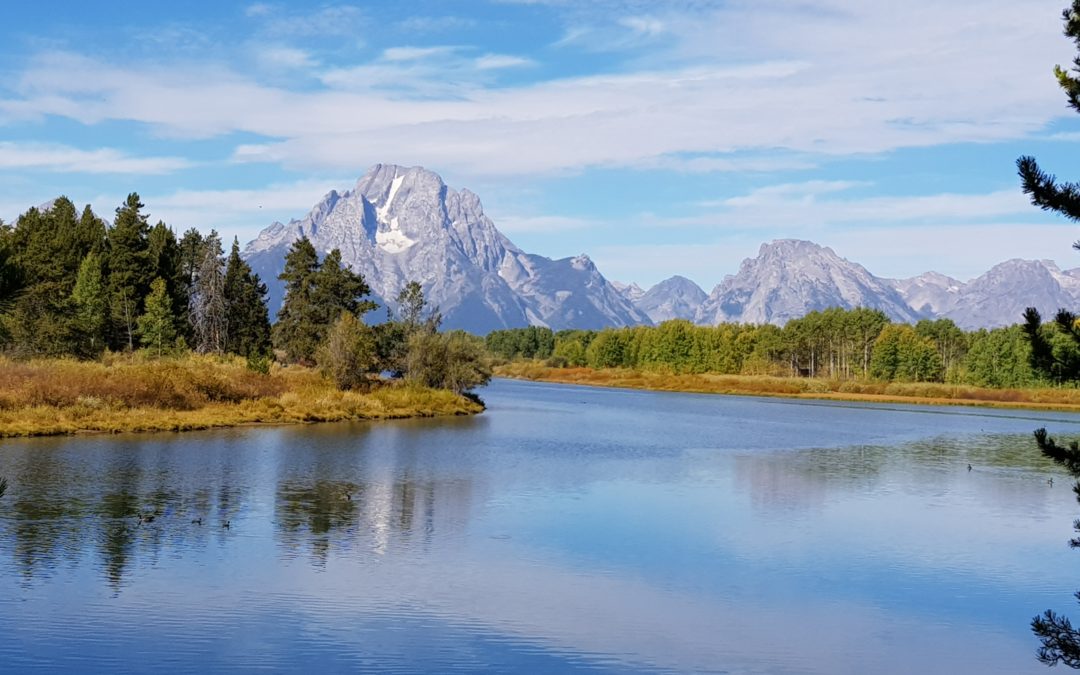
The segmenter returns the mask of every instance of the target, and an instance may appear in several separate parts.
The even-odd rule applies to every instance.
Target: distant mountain
[[[635,283],[625,283],[613,280],[611,283],[621,294],[633,303],[636,303],[645,294],[645,290]]]
[[[676,275],[653,286],[646,292],[642,292],[634,302],[635,306],[649,316],[654,324],[673,319],[683,319],[693,321],[708,296],[699,286],[687,278]]]
[[[544,325],[556,329],[635,325],[651,322],[603,276],[586,255],[556,261],[522,251],[501,233],[483,211],[479,197],[467,190],[456,191],[447,187],[439,176],[420,167],[407,168],[391,165],[375,165],[347,192],[330,191],[303,219],[270,225],[245,247],[244,256],[269,287],[270,310],[274,316],[283,299],[283,288],[278,279],[288,247],[301,236],[307,236],[321,254],[340,248],[344,262],[365,276],[378,303],[387,305],[410,280],[420,281],[428,301],[440,308],[447,328],[459,328],[482,334],[498,328]]]
[[[935,272],[927,272],[916,277],[900,280],[888,280],[892,287],[897,291],[907,304],[921,314],[928,316],[939,316],[955,309],[960,299],[961,291],[965,284],[948,276]]]
[[[988,328],[1010,325],[1021,321],[1025,307],[1036,306],[1044,316],[1053,316],[1059,308],[1076,308],[1080,303],[1080,280],[1075,276],[1076,270],[1064,273],[1051,260],[1033,261],[1014,259],[1000,264],[960,288],[958,300],[954,306],[937,314],[949,318],[965,329]]]
[[[882,310],[894,321],[915,322],[920,316],[888,281],[874,276],[862,266],[840,257],[831,249],[806,241],[786,239],[763,244],[756,258],[743,260],[737,275],[727,277],[712,291],[695,316],[695,322],[706,324],[729,322],[784,324],[811,311],[837,307],[847,308],[868,307]]]

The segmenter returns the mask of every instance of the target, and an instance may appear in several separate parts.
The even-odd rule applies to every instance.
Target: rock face
[[[965,284],[948,276],[935,272],[928,272],[916,277],[900,280],[888,280],[892,286],[911,307],[922,314],[929,316],[940,316],[956,308],[961,296],[961,291]]]
[[[695,321],[704,324],[716,324],[722,322],[767,323],[782,325],[811,311],[837,307],[848,309],[867,307],[883,310],[893,321],[913,322],[922,317],[912,309],[888,281],[875,277],[862,266],[837,256],[832,250],[807,241],[787,239],[763,244],[756,258],[743,260],[737,275],[727,277],[712,292],[696,314]]]
[[[542,325],[556,329],[635,325],[649,322],[598,270],[586,255],[557,261],[523,252],[501,234],[483,211],[479,197],[467,190],[456,191],[447,187],[439,176],[420,167],[407,168],[391,165],[376,165],[347,192],[330,191],[302,220],[272,224],[247,245],[243,255],[268,286],[271,316],[275,316],[285,293],[278,279],[290,244],[305,235],[322,255],[338,247],[344,262],[363,275],[373,290],[374,300],[386,306],[409,281],[419,281],[430,304],[440,307],[446,328],[458,328],[481,334],[500,328]]]
[[[1080,270],[1061,271],[1051,260],[1033,261],[1013,259],[997,265],[983,275],[959,287],[954,304],[934,313],[938,316],[952,319],[960,328],[969,329],[1001,327],[1021,322],[1023,313],[1027,307],[1034,306],[1047,318],[1052,317],[1061,308],[1075,309],[1080,303]]]
[[[634,302],[635,306],[646,314],[655,323],[676,319],[693,320],[709,296],[696,284],[687,278],[676,275],[653,286],[647,292],[643,292]]]

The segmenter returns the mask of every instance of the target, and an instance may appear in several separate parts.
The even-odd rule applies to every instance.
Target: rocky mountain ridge
[[[423,168],[378,164],[366,173],[349,192],[330,191],[303,219],[271,224],[246,246],[243,255],[270,288],[270,313],[275,314],[285,293],[278,279],[288,247],[301,236],[307,236],[321,254],[340,248],[343,261],[366,278],[378,303],[392,306],[392,300],[409,281],[419,281],[429,302],[442,311],[445,326],[482,334],[495,329],[541,324],[556,329],[633,325],[651,322],[605,278],[586,255],[557,260],[523,252],[501,233],[484,213],[479,197],[470,191],[449,189],[438,175]]]
[[[331,190],[303,219],[273,223],[248,244],[243,255],[269,286],[272,316],[281,304],[284,289],[278,279],[289,245],[306,235],[321,254],[339,248],[344,262],[366,277],[376,301],[393,309],[393,298],[410,280],[420,281],[428,300],[442,311],[445,326],[482,334],[494,329],[539,325],[556,329],[640,325],[681,318],[701,324],[733,322],[778,324],[830,307],[882,309],[892,320],[911,323],[923,318],[949,318],[965,329],[988,328],[1017,323],[1025,307],[1036,306],[1047,316],[1062,307],[1080,308],[1080,269],[1063,271],[1051,261],[1008,260],[966,283],[932,271],[909,279],[885,279],[813,242],[785,238],[762,244],[757,257],[744,260],[735,274],[729,275],[708,294],[687,278],[675,276],[646,289],[606,279],[587,255],[555,260],[523,251],[502,234],[485,214],[479,197],[470,191],[449,189],[438,175],[422,168],[377,164],[348,191]]]

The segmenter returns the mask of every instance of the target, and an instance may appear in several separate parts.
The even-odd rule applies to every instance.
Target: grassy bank
[[[932,383],[908,383],[708,374],[679,374],[621,369],[553,368],[532,362],[513,362],[495,368],[495,376],[559,383],[680,392],[766,396],[831,400],[907,403],[937,405],[966,405],[990,407],[1080,411],[1080,389],[1063,388],[1015,389],[994,389]]]
[[[275,366],[267,376],[247,369],[242,360],[193,355],[175,359],[150,360],[137,356],[113,357],[101,363],[58,360],[19,362],[0,359],[0,437],[104,432],[177,431],[265,423],[275,424],[476,414],[483,406],[451,392],[389,383],[379,384],[368,392],[340,391],[310,368]]]

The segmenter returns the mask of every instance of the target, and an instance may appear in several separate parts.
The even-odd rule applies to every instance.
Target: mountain
[[[784,239],[762,245],[756,258],[743,260],[737,275],[727,277],[711,293],[695,316],[696,323],[713,324],[723,322],[768,323],[782,325],[811,311],[837,307],[847,308],[868,307],[882,310],[894,321],[913,322],[921,318],[919,313],[910,307],[888,281],[874,276],[862,266],[840,257],[831,249],[806,241]]]
[[[340,248],[343,261],[365,277],[377,302],[386,306],[409,281],[419,281],[429,302],[441,310],[446,328],[459,328],[481,334],[500,328],[546,325],[554,329],[620,326],[650,323],[648,318],[607,281],[587,256],[555,260],[524,252],[504,236],[484,213],[479,197],[467,190],[450,190],[438,175],[423,168],[377,164],[347,192],[330,191],[303,219],[273,223],[246,246],[243,256],[269,287],[270,312],[275,316],[285,293],[278,277],[290,244],[306,235],[321,254]]]
[[[1059,308],[1075,308],[1080,302],[1080,280],[1071,273],[1063,272],[1051,261],[1034,261],[1014,259],[996,265],[987,272],[966,284],[960,289],[958,303],[938,315],[951,319],[959,326],[966,329],[1001,327],[1021,322],[1025,308],[1035,305],[1045,317],[1052,317]]]
[[[683,319],[693,321],[708,296],[699,286],[687,278],[676,275],[653,286],[647,292],[643,292],[634,302],[635,306],[646,314],[655,324],[672,319]]]
[[[611,283],[621,294],[633,303],[635,303],[645,294],[645,290],[641,288],[638,284],[633,282],[629,283],[625,283],[613,280]]]
[[[887,280],[911,308],[927,316],[940,316],[956,308],[959,302],[964,283],[937,272],[928,272],[910,279]]]

